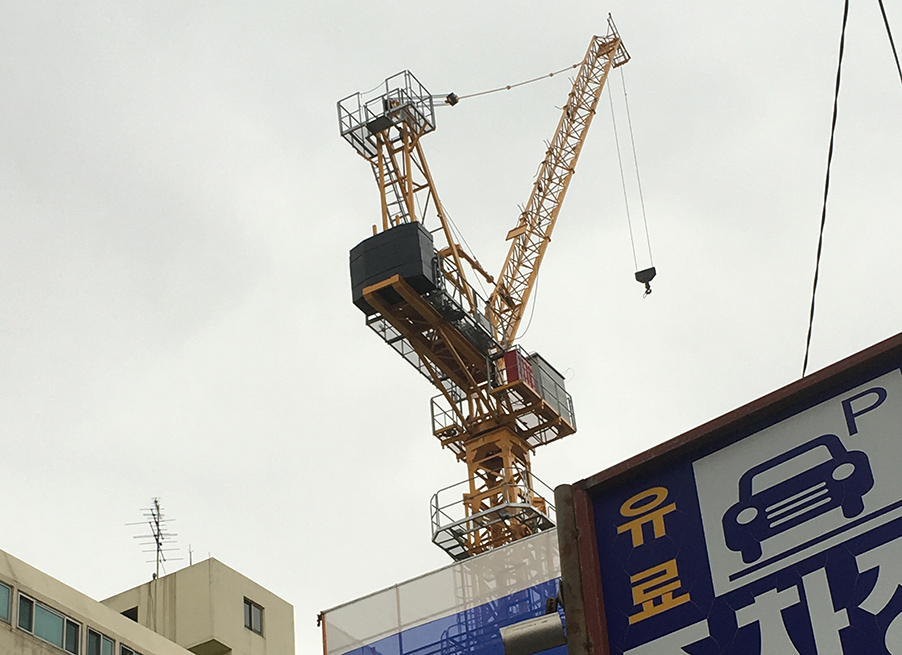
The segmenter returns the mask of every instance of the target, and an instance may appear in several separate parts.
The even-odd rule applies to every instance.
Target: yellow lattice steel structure
[[[608,33],[591,39],[524,210],[507,237],[512,243],[497,281],[456,241],[422,149],[421,138],[435,129],[435,99],[407,70],[387,79],[383,87],[370,94],[355,94],[338,102],[341,135],[371,164],[380,193],[381,228],[350,252],[354,303],[367,314],[367,325],[424,375],[441,392],[432,401],[433,431],[442,444],[468,465],[468,479],[462,500],[462,515],[457,515],[436,496],[433,500],[433,541],[459,560],[553,526],[551,507],[538,491],[529,460],[535,448],[572,434],[576,428],[571,399],[564,388],[563,377],[537,353],[528,354],[513,343],[609,71],[630,59],[610,18]],[[492,290],[487,300],[481,297],[469,282],[479,275]],[[437,225],[430,230],[423,225],[434,218]]]

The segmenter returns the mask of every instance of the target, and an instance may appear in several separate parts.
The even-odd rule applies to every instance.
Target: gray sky
[[[532,0],[248,3],[220,2],[9,2],[0,6],[0,432],[3,443],[0,547],[98,599],[148,580],[152,571],[135,539],[140,510],[161,496],[185,558],[212,555],[278,593],[296,607],[298,653],[319,652],[316,612],[449,562],[430,541],[428,501],[437,488],[464,479],[465,471],[430,433],[428,384],[370,332],[351,303],[346,255],[379,218],[377,191],[367,164],[338,136],[335,101],[407,68],[434,93],[471,93],[541,75],[581,60],[591,34],[602,32],[610,10],[633,60],[624,68],[658,280],[647,299],[636,284],[607,96],[591,131],[539,279],[534,317],[520,343],[566,371],[580,429],[576,435],[537,452],[533,471],[551,486],[580,479],[800,377],[821,204],[842,6],[840,2],[536,2]],[[900,331],[902,308],[893,298],[902,270],[898,208],[902,202],[902,91],[876,3],[852,3],[811,367],[813,371]],[[438,109],[438,129],[423,142],[441,198],[482,264],[495,271],[569,88],[564,77]],[[610,85],[622,110],[620,72]],[[889,5],[894,26],[902,13]]]

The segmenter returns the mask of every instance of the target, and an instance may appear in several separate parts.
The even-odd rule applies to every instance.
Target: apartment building
[[[294,655],[294,627],[292,606],[265,588],[218,561],[211,558],[123,592],[103,601],[95,600],[5,552],[0,550],[0,654],[12,655]]]

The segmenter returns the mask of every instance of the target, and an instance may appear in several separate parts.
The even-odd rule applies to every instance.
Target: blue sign
[[[831,396],[762,428],[664,466],[592,498],[608,636],[611,655],[902,655],[902,371],[897,369]]]

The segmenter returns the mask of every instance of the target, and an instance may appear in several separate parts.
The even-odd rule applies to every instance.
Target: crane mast
[[[512,242],[497,284],[473,256],[457,244],[425,158],[419,139],[435,129],[434,98],[408,70],[387,79],[382,87],[367,94],[354,94],[338,102],[340,133],[371,166],[379,189],[382,216],[381,227],[350,251],[352,302],[366,314],[366,324],[440,391],[431,404],[433,434],[469,468],[462,500],[447,505],[439,492],[432,500],[433,541],[457,561],[554,526],[553,509],[537,489],[530,459],[535,448],[572,434],[576,428],[572,403],[562,377],[539,353],[527,353],[513,342],[608,73],[630,59],[610,18],[608,34],[592,38],[524,211],[508,237]],[[468,275],[482,277],[493,289],[486,300],[470,285]],[[424,223],[434,218],[438,224],[428,229]]]

